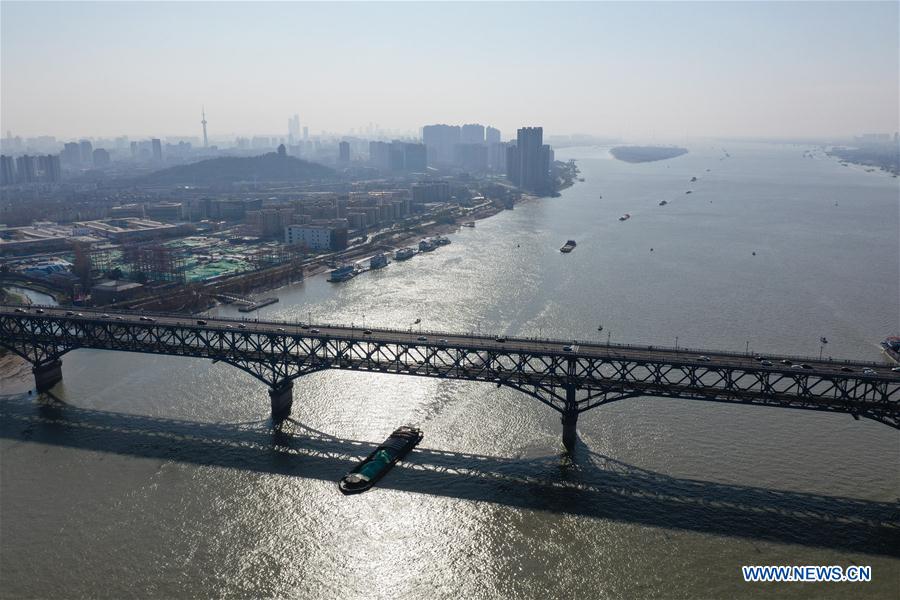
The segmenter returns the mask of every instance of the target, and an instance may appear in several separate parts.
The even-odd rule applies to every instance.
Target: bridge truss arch
[[[24,311],[0,306],[0,344],[34,364],[36,377],[44,367],[59,369],[60,356],[74,349],[87,348],[202,358],[234,365],[269,386],[274,408],[290,409],[290,392],[295,379],[315,372],[332,369],[467,380],[509,387],[536,399],[562,414],[564,435],[571,443],[578,414],[600,406],[638,396],[654,396],[848,413],[900,428],[900,375],[866,376],[861,366],[846,372],[825,363],[801,370],[780,366],[763,366],[745,356],[719,354],[714,361],[692,352],[637,347],[594,346],[566,351],[563,342],[539,342],[522,339],[497,340],[473,335],[431,334],[427,337],[408,332],[322,326],[323,331],[286,323],[245,323],[224,319],[207,319],[201,324],[188,315],[159,315],[142,319],[131,313],[108,314],[82,309],[83,314],[66,314],[64,310]]]

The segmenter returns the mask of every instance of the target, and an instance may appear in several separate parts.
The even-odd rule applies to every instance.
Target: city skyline
[[[897,4],[893,3],[740,3],[454,4],[120,3],[1,3],[2,15],[2,129],[23,136],[51,135],[68,139],[125,135],[140,137],[201,136],[200,111],[205,106],[210,139],[267,132],[287,136],[286,119],[297,114],[313,136],[325,131],[340,135],[376,123],[386,131],[417,131],[426,123],[491,123],[507,134],[526,123],[540,123],[548,135],[580,133],[650,139],[720,136],[759,137],[815,137],[898,130]],[[492,28],[517,35],[491,36]]]

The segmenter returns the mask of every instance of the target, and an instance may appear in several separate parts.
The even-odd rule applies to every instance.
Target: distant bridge
[[[507,338],[428,332],[197,317],[184,314],[146,314],[52,307],[0,305],[0,345],[31,362],[38,391],[46,391],[62,379],[61,356],[72,349],[86,348],[205,358],[229,363],[269,385],[273,419],[282,419],[291,413],[293,380],[327,368],[478,381],[511,387],[533,397],[562,414],[563,444],[570,450],[575,444],[578,414],[611,402],[641,396],[654,396],[846,413],[858,418],[865,417],[900,429],[900,376],[883,363],[768,357],[769,366],[747,354],[628,345],[617,345],[520,338]]]

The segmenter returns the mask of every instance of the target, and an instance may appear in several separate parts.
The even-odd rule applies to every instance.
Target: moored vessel
[[[422,239],[419,244],[419,252],[430,252],[436,249],[436,245],[432,241],[427,239]]]
[[[408,426],[402,426],[396,430],[364,460],[342,478],[338,485],[339,489],[345,494],[359,493],[369,489],[392,468],[395,464],[412,450],[422,439],[423,435],[420,429]]]
[[[414,249],[407,247],[396,250],[394,256],[395,260],[401,261],[409,259],[413,257],[415,253]]]
[[[328,281],[333,282],[341,282],[350,279],[356,275],[356,269],[354,265],[343,265],[331,271]]]
[[[384,253],[380,253],[370,258],[369,265],[370,269],[379,269],[387,266],[388,262],[387,258]]]

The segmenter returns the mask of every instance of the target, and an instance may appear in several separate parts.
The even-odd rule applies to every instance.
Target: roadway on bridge
[[[313,338],[360,340],[370,339],[374,342],[453,347],[457,346],[472,350],[517,352],[652,362],[683,364],[746,370],[796,373],[800,371],[810,375],[825,376],[832,374],[848,375],[883,380],[900,380],[900,373],[891,371],[892,364],[856,361],[821,360],[805,357],[786,357],[763,353],[763,359],[772,362],[771,366],[764,365],[753,355],[719,352],[712,350],[689,350],[650,346],[622,345],[570,341],[442,333],[341,326],[219,318],[178,314],[140,313],[92,309],[1,305],[0,314],[23,317],[23,312],[34,316],[107,321],[121,321],[150,325],[183,326],[216,330],[234,330],[258,333],[285,334]],[[863,369],[871,369],[874,373],[865,373]],[[791,364],[782,364],[785,359]]]

